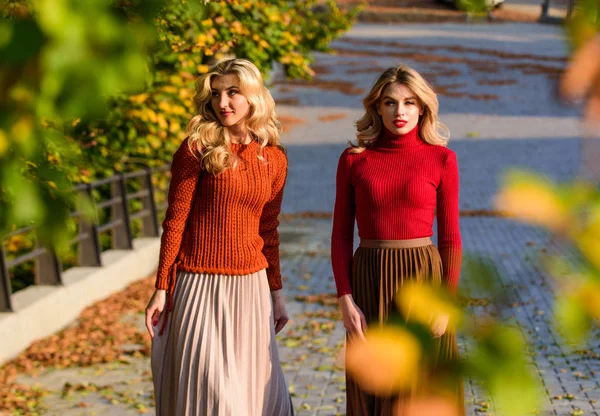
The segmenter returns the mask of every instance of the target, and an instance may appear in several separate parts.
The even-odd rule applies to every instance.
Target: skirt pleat
[[[196,416],[209,415],[288,416],[293,414],[288,388],[281,369],[275,335],[271,299],[265,270],[250,275],[232,276],[179,272],[174,294],[174,308],[168,315],[165,330],[160,336],[157,331],[160,323],[156,326],[152,346],[152,369],[154,384],[157,416]]]
[[[430,284],[434,286],[442,285],[443,270],[440,256],[436,247],[430,244],[422,247],[406,248],[373,248],[359,247],[355,253],[353,260],[351,284],[354,301],[364,314],[368,324],[384,324],[392,313],[398,313],[394,298],[398,290],[406,283],[410,281]],[[433,362],[428,362],[419,375],[415,379],[409,392],[391,396],[377,396],[364,392],[352,377],[346,372],[347,416],[400,416],[395,410],[415,397],[426,392],[436,377],[436,364],[458,358],[458,350],[455,332],[447,331],[443,336],[434,340]],[[464,414],[464,398],[462,382],[458,382],[452,389],[451,393],[459,409],[459,414]]]

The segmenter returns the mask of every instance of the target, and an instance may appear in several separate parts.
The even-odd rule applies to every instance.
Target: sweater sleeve
[[[352,293],[350,283],[352,268],[353,244],[355,216],[355,196],[354,187],[351,181],[351,154],[348,148],[342,155],[339,160],[336,177],[336,193],[333,220],[333,224],[331,240],[331,258],[334,277],[336,284],[338,297]]]
[[[449,152],[446,159],[441,180],[437,190],[437,208],[438,244],[443,267],[443,275],[445,284],[452,293],[456,293],[459,280],[462,262],[462,247],[459,222],[459,176],[456,156],[454,152]]]
[[[266,271],[269,285],[271,291],[282,289],[282,284],[280,268],[279,247],[280,242],[278,230],[279,220],[278,218],[281,210],[283,195],[287,174],[287,159],[283,151],[277,149],[272,161],[268,161],[277,167],[272,187],[271,199],[265,205],[261,215],[259,227],[259,234],[263,240],[264,244],[262,252],[268,262],[268,267]]]
[[[194,156],[189,148],[187,138],[174,154],[171,166],[171,180],[168,193],[168,205],[165,218],[162,224],[163,232],[161,238],[161,246],[155,287],[159,289],[169,289],[169,273],[179,253],[184,231],[188,216],[192,206],[199,178],[201,166],[200,161]]]

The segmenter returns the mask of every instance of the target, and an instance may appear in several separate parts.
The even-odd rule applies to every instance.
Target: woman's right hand
[[[152,338],[154,337],[154,326],[158,325],[161,313],[162,313],[165,307],[166,301],[166,290],[156,289],[146,308],[145,314],[146,316],[146,327],[149,333]]]
[[[358,306],[353,301],[352,295],[348,294],[340,297],[338,301],[342,315],[344,326],[348,333],[350,339],[357,338],[364,341],[367,328],[367,324],[364,315]]]

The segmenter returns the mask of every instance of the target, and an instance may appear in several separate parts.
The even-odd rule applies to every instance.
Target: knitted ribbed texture
[[[404,136],[393,136],[386,130],[374,146],[360,153],[353,153],[347,148],[340,157],[337,173],[336,197],[331,246],[332,263],[338,296],[352,293],[350,283],[353,249],[354,224],[356,219],[360,238],[378,240],[401,240],[433,236],[433,219],[437,211],[438,231],[438,246],[443,265],[444,281],[449,289],[455,293],[458,283],[462,259],[462,249],[459,225],[459,209],[458,200],[459,180],[456,154],[446,147],[427,144],[418,137],[418,127]]]
[[[233,169],[229,169],[216,176],[201,170],[199,160],[190,150],[186,139],[174,155],[171,168],[172,176],[168,197],[168,207],[164,222],[156,284],[158,289],[172,289],[177,271],[182,270],[189,272],[234,275],[247,275],[266,268],[270,290],[281,289],[281,278],[279,260],[278,216],[280,211],[287,171],[287,157],[278,147],[268,146],[263,150],[264,162],[257,158],[258,144],[255,140],[247,145],[232,144],[231,151],[239,156],[239,164]]]

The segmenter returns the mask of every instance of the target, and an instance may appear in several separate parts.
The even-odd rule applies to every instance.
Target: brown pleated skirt
[[[168,315],[165,330],[162,335],[156,334],[153,340],[151,362],[154,384],[157,416],[199,416],[208,415],[231,416],[288,416],[293,414],[291,401],[280,364],[276,342],[270,292],[265,270],[250,275],[236,276],[179,272],[174,293],[174,308]]]
[[[429,238],[390,241],[380,240],[361,240],[361,244],[354,254],[351,283],[354,301],[364,314],[368,324],[385,323],[391,313],[397,313],[394,297],[399,288],[406,282],[413,281],[428,283],[436,286],[442,284],[443,269],[439,252]],[[422,371],[410,392],[392,396],[375,396],[362,391],[357,383],[346,372],[347,396],[347,416],[399,416],[398,408],[409,403],[411,397],[426,394],[435,382],[436,372],[435,363],[458,358],[458,351],[455,333],[449,331],[441,337],[434,340],[434,362]],[[464,413],[464,399],[462,382],[456,382],[451,389],[452,401],[456,400],[460,415]]]

